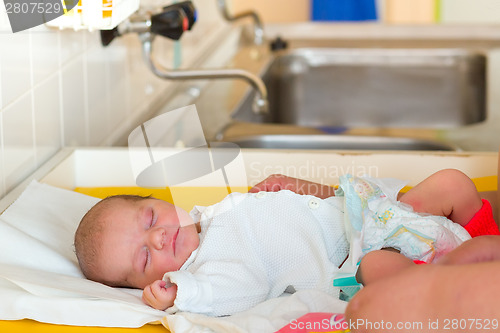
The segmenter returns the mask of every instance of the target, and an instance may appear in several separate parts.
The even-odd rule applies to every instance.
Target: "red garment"
[[[491,204],[486,200],[482,198],[483,205],[481,208],[473,217],[464,228],[470,233],[471,237],[475,237],[483,235],[500,235],[500,230],[494,219]]]

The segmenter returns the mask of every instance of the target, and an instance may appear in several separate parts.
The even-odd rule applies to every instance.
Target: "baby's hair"
[[[86,278],[112,286],[117,286],[122,283],[115,281],[104,281],[99,275],[98,259],[101,249],[101,242],[100,238],[106,222],[103,217],[103,213],[109,208],[111,204],[117,200],[124,200],[134,202],[151,198],[151,196],[129,195],[115,195],[104,198],[92,207],[83,217],[75,233],[74,244],[74,249],[82,272]]]

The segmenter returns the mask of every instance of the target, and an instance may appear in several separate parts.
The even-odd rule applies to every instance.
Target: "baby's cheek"
[[[167,271],[164,267],[167,265],[159,265],[157,266],[158,268],[153,273],[149,274],[148,279],[149,283],[152,283],[159,280],[163,280],[162,279],[164,275]]]
[[[182,209],[176,207],[175,212],[176,210],[177,217],[179,220],[179,225],[182,227],[190,226],[191,225],[195,225],[195,223],[191,217],[187,212]]]

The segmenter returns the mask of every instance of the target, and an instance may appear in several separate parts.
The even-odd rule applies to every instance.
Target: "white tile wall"
[[[63,133],[63,140],[64,144],[69,146],[88,145],[88,122],[87,111],[88,107],[85,81],[84,64],[84,55],[78,55],[67,64],[61,68],[61,83],[62,89],[60,90],[62,103]]]
[[[33,102],[36,107],[36,113],[34,114],[35,124],[34,128],[35,138],[35,147],[37,154],[37,160],[38,164],[42,163],[49,159],[53,154],[57,152],[59,148],[63,143],[61,120],[61,108],[59,95],[60,89],[58,73],[55,73],[47,78],[45,84],[40,84],[33,89]]]
[[[2,108],[12,103],[22,95],[30,90],[32,85],[31,80],[31,42],[31,32],[20,32],[16,34],[8,33],[2,33],[0,36],[0,45],[2,45],[0,59],[0,65],[2,69],[0,75],[0,79],[2,82]]]
[[[0,0],[0,198],[52,156],[63,146],[112,145],[110,137],[133,125],[133,120],[170,84],[155,77],[148,71],[142,60],[139,41],[135,35],[126,36],[115,40],[109,47],[103,48],[100,43],[100,37],[98,32],[64,30],[60,31],[41,26],[17,34],[12,34],[3,2]],[[210,26],[220,24],[221,19],[217,11],[216,0],[194,0],[200,16],[194,31],[185,34],[183,58],[196,51],[197,43],[210,32]],[[173,42],[159,40],[154,44],[165,66],[173,67]],[[142,0],[143,5],[154,4],[165,5],[173,1]]]
[[[34,133],[33,100],[33,94],[31,90],[16,99],[17,100],[12,103],[2,110],[3,125],[2,127],[4,167],[5,186],[7,191],[11,189],[18,183],[19,179],[23,179],[31,173],[37,166]]]

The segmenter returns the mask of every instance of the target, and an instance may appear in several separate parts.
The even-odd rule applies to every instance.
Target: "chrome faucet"
[[[153,42],[155,35],[150,33],[140,33],[139,35],[142,45],[143,57],[150,70],[157,76],[164,79],[178,80],[195,79],[242,79],[248,82],[257,92],[257,94],[253,102],[253,111],[258,114],[265,114],[268,110],[267,91],[266,87],[261,78],[247,71],[239,69],[202,69],[180,70],[170,70],[166,69],[160,65],[155,63],[152,54]]]
[[[142,52],[144,60],[152,72],[157,76],[164,79],[175,80],[202,79],[241,79],[247,81],[257,92],[253,104],[253,111],[257,114],[265,114],[268,110],[268,100],[267,89],[261,78],[250,72],[240,69],[206,69],[172,70],[168,69],[156,63],[153,56],[153,43],[155,36],[160,35],[176,40],[180,39],[183,32],[191,29],[196,20],[196,12],[194,7],[190,1],[183,1],[163,8],[161,12],[157,14],[138,13],[129,18],[128,20],[120,24],[112,30],[101,31],[101,41],[104,46],[108,45],[114,38],[130,32],[138,33],[142,46]]]
[[[217,0],[218,7],[221,13],[226,20],[231,22],[234,21],[239,20],[246,17],[251,17],[254,22],[254,43],[258,45],[262,44],[263,40],[264,33],[263,26],[262,22],[258,14],[254,11],[246,11],[233,15],[230,14],[227,5],[226,0]]]

